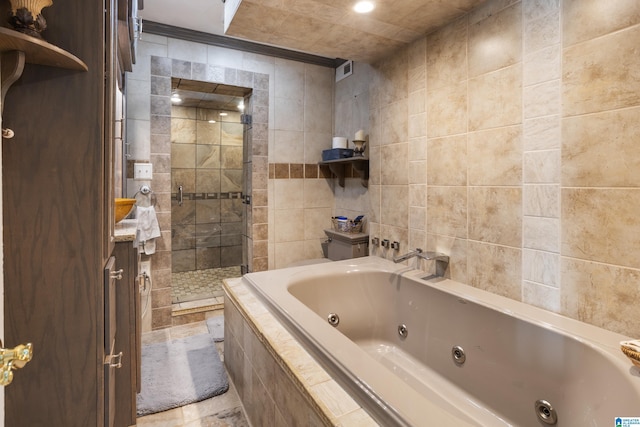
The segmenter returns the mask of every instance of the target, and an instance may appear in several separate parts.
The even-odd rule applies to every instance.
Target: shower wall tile
[[[578,258],[593,261],[634,268],[640,268],[640,261],[637,255],[637,249],[640,245],[640,223],[637,219],[640,208],[640,192],[639,188],[625,189],[562,188],[562,211],[561,215],[563,220],[561,247],[563,256]]]
[[[513,247],[521,247],[522,241],[522,191],[520,187],[469,187],[469,209],[468,213],[469,227],[469,239]]]
[[[559,150],[548,150],[542,151],[525,152],[523,158],[523,170],[524,182],[531,183],[549,184],[560,183],[560,167]]]
[[[521,61],[522,51],[522,10],[521,3],[519,2],[496,13],[490,16],[474,25],[469,26],[468,57],[468,68],[470,78],[511,66]]]
[[[468,133],[468,179],[469,185],[478,185],[497,186],[520,185],[522,181],[522,127],[518,125],[477,132]]]
[[[523,215],[555,218],[559,218],[560,185],[551,184],[549,185],[525,185],[523,188]]]
[[[171,120],[171,139],[173,143],[190,144],[196,144],[196,121],[191,119],[183,119],[177,118]]]
[[[399,143],[383,146],[382,145],[380,154],[384,160],[384,165],[381,172],[381,184],[386,185],[405,185],[409,183],[409,179],[407,165],[409,160],[408,155],[408,143]]]
[[[171,204],[171,222],[174,224],[195,224],[196,210],[196,201],[190,200],[185,200],[181,206],[179,206],[177,201],[173,200]]]
[[[207,122],[209,121],[198,120],[196,123],[196,132],[197,138],[196,140],[197,144],[202,145],[208,144],[213,145],[220,145],[221,141],[221,134],[220,130],[221,124],[220,122],[212,123]]]
[[[381,185],[381,200],[384,200],[384,204],[381,208],[381,222],[385,224],[389,224],[395,227],[406,228],[408,227],[408,186],[404,185]]]
[[[467,260],[468,266],[468,280],[470,285],[481,289],[519,301],[521,300],[521,277],[522,255],[521,249],[478,242],[469,239],[468,244]]]
[[[463,238],[467,238],[468,234],[467,222],[468,212],[468,200],[467,187],[441,187],[429,185],[427,192],[427,212],[428,216],[427,231],[432,234]]]
[[[558,2],[554,1],[552,5],[547,8],[542,7],[537,14],[542,16],[536,19],[531,19],[527,17],[524,29],[524,41],[525,51],[532,52],[540,50],[550,46],[559,44],[561,40],[560,23],[560,15],[558,7]],[[528,6],[534,2],[523,2]],[[545,15],[543,15],[547,12],[552,12]]]
[[[299,131],[275,130],[274,148],[269,157],[273,163],[278,163],[303,162],[305,158],[305,151],[306,145],[304,140],[306,133]],[[317,157],[313,160],[317,161],[322,157]]]
[[[529,54],[524,57],[523,84],[527,86],[540,83],[551,80],[556,80],[561,78],[561,46],[558,44]]]
[[[634,108],[574,117],[564,119],[562,129],[562,179],[563,185],[571,187],[637,187],[640,176],[640,156],[637,155],[638,151],[637,137],[640,133],[640,108]],[[611,129],[617,129],[615,138],[611,137]]]
[[[558,312],[562,309],[561,300],[561,292],[558,288],[546,286],[542,284],[527,281],[523,281],[522,292],[522,301],[528,304],[535,306],[554,312]]]
[[[636,305],[629,302],[640,300],[640,289],[637,285],[640,281],[640,272],[637,268],[633,269],[570,258],[562,258],[562,282],[561,297],[562,311],[570,317],[616,332],[622,333],[632,337],[640,336],[640,314]]]
[[[561,123],[559,114],[554,116],[542,117],[525,120],[523,127],[523,147],[524,151],[539,151],[543,150],[556,149],[560,148],[561,136]]]
[[[174,168],[182,168],[186,169],[189,168],[193,169],[196,165],[196,144],[191,144],[173,143],[171,151],[171,166]]]
[[[430,138],[460,134],[467,131],[468,119],[468,86],[466,81],[459,83],[455,83],[449,86],[432,89],[427,89],[427,133]],[[427,80],[428,88],[430,88],[429,84],[430,80]]]
[[[242,192],[243,189],[242,185],[243,173],[241,169],[237,170],[226,169],[222,169],[220,176],[220,188],[219,186],[221,192]]]
[[[230,123],[224,122],[220,124],[221,130],[221,145],[228,145],[243,146],[243,125],[238,123]]]
[[[197,144],[195,148],[196,148],[195,160],[195,167],[199,169],[221,169],[220,156],[221,147],[217,145],[205,145]],[[171,163],[175,163],[174,158],[172,153]]]
[[[563,40],[566,47],[578,43],[594,39],[599,37],[640,23],[640,4],[633,0],[620,0],[614,4],[606,4],[601,1],[595,0],[584,1],[580,0],[563,0],[562,5],[562,12],[563,20],[562,24]]]
[[[191,169],[173,169],[171,175],[171,192],[177,192],[180,185],[184,186],[183,187],[183,192],[188,193],[196,192],[196,177],[195,170]]]
[[[228,171],[221,172],[220,170],[212,169],[195,169],[196,180],[195,191],[189,191],[185,186],[184,192],[210,193],[225,192],[231,191],[222,185],[223,178],[222,175],[226,175]]]
[[[304,205],[303,197],[299,197],[303,194],[304,184],[303,180],[293,180],[283,179],[281,180],[275,180],[274,185],[274,200],[276,209],[302,209]]]
[[[558,218],[550,218],[526,216],[523,219],[523,247],[533,249],[551,252],[555,253],[559,253],[559,226],[560,222]]]
[[[560,284],[560,277],[559,273],[560,263],[560,255],[557,253],[553,253],[529,249],[523,249],[523,278],[525,281],[532,282],[558,288]]]
[[[208,200],[202,200],[190,201],[191,203],[195,203],[195,218],[191,218],[194,222],[197,217],[198,222],[207,223],[216,223],[222,221],[221,212],[221,200],[206,199]],[[175,222],[175,212],[180,210],[181,207],[172,209],[172,222]]]
[[[430,185],[440,186],[445,185],[462,186],[467,184],[467,169],[468,165],[467,146],[467,135],[458,135],[458,136],[430,139],[428,141],[426,147],[429,154],[427,166],[427,183]]]
[[[524,102],[524,115],[525,119],[544,116],[557,115],[560,113],[560,80],[554,80],[536,85],[525,87],[523,92]]]
[[[394,144],[408,141],[408,99],[406,98],[393,103],[388,106],[381,109],[381,116],[386,125],[382,128],[380,137],[382,144]]]
[[[473,131],[521,123],[522,119],[522,67],[521,62],[506,68],[478,76],[469,80],[469,131]]]
[[[234,146],[222,146],[220,153],[220,159],[221,163],[220,167],[223,169],[242,169],[243,162],[242,160],[243,148]]]
[[[566,48],[563,55],[563,115],[568,116],[635,106],[640,105],[640,55],[637,55],[637,41],[640,37],[640,26],[635,26],[628,29]]]
[[[465,16],[442,28],[427,36],[427,57],[426,64],[427,86],[431,89],[452,85],[467,79],[467,38],[468,32],[467,17]]]

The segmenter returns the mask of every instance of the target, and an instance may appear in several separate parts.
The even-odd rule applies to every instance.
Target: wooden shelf
[[[369,159],[364,157],[349,157],[351,158],[346,158],[324,161],[319,162],[319,165],[327,165],[333,174],[337,176],[341,187],[345,187],[345,166],[351,165],[360,175],[361,179],[361,183],[364,187],[368,187],[369,171]]]
[[[0,26],[0,44],[1,66],[0,74],[1,82],[0,97],[3,111],[5,104],[5,96],[9,89],[22,75],[25,63],[50,66],[60,68],[81,71],[88,71],[88,67],[84,62],[68,52],[43,40]],[[6,129],[2,129],[2,136],[7,139],[13,137],[13,131]]]
[[[88,71],[88,67],[84,62],[68,52],[43,40],[38,39],[10,29],[5,27],[0,27],[0,52],[20,51],[25,53],[25,62],[28,63],[82,71]]]

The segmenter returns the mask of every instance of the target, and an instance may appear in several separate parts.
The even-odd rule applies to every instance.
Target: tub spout
[[[418,256],[422,253],[422,249],[418,248],[417,249],[406,254],[398,256],[393,258],[393,263],[398,263],[409,259]]]
[[[448,267],[449,261],[449,256],[442,253],[436,252],[427,251],[427,252],[420,251],[420,252],[417,256],[426,260],[434,260],[436,263],[436,269],[435,276],[444,277],[446,271]]]

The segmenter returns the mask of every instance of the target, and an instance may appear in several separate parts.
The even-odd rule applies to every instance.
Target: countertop
[[[137,220],[135,219],[125,219],[115,224],[114,237],[116,242],[121,242],[134,241],[136,236]]]

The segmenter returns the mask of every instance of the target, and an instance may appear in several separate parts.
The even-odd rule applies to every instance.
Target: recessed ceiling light
[[[370,1],[359,1],[354,5],[353,10],[358,13],[368,13],[372,11],[375,7],[374,3]]]
[[[182,101],[182,100],[178,93],[174,93],[171,97],[171,102],[176,103],[181,103]]]
[[[229,113],[222,112],[218,114],[221,116],[227,116],[228,114]]]
[[[212,123],[212,124],[217,122],[214,120],[209,120],[208,123]]]

